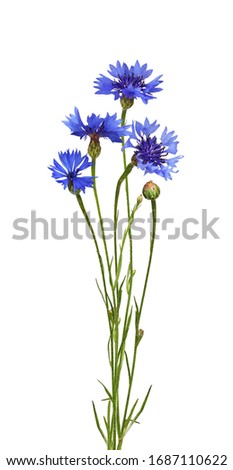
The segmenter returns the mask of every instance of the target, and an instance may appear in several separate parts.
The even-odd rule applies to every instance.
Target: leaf
[[[109,391],[105,385],[99,380],[98,381],[103,387],[110,400],[113,401],[111,393]]]
[[[137,399],[134,404],[131,410],[127,419],[126,418],[126,423],[125,428],[127,428],[128,424],[131,420],[132,415],[135,409],[139,399]]]
[[[126,360],[126,364],[127,368],[129,381],[131,380],[131,374],[130,369],[128,356],[126,351],[124,351]]]
[[[113,310],[113,305],[111,300],[108,294],[107,295],[108,299],[112,312]]]
[[[120,285],[120,288],[118,289],[122,289],[123,287],[124,281],[125,283],[126,276],[124,276],[123,280]]]
[[[131,423],[126,432],[128,432],[132,425],[137,422],[137,419],[143,411],[147,402],[152,386],[152,384],[149,388],[145,398],[140,409],[133,419],[132,418]]]
[[[98,417],[96,409],[96,408],[93,400],[92,403],[96,424],[97,427],[100,433],[106,444],[107,444],[107,440],[101,428]]]
[[[110,366],[112,366],[111,353],[111,336],[108,341],[107,347],[108,355],[109,362]]]
[[[128,277],[126,285],[126,290],[128,295],[129,295],[131,288],[133,278],[136,272],[136,270],[133,270],[131,275],[131,269],[129,264],[128,276],[126,277]]]
[[[134,298],[135,305],[136,311],[136,315],[135,319],[136,329],[138,329],[139,322],[140,318],[140,313],[137,302],[135,296]]]
[[[125,317],[124,327],[123,331],[121,344],[119,349],[119,353],[118,353],[120,356],[121,351],[125,344],[129,330],[130,325],[132,316],[132,307],[131,307],[129,316],[127,317]]]
[[[132,317],[132,308],[131,306],[130,314],[128,318],[128,319],[125,331],[124,339],[125,341],[128,334],[129,329]]]
[[[108,434],[109,433],[108,428],[108,424],[106,419],[104,415],[103,417],[106,428]]]
[[[102,291],[100,287],[97,279],[95,279],[97,286],[98,289],[100,293],[102,298],[105,305],[106,307],[106,304],[104,296]]]

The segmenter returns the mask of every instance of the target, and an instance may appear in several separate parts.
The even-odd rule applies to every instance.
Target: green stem
[[[94,177],[94,193],[96,204],[100,225],[106,260],[109,276],[109,280],[112,292],[114,310],[111,314],[115,316],[116,308],[116,303],[115,292],[113,286],[113,282],[111,270],[111,265],[108,250],[105,233],[103,224],[103,220],[100,205],[98,194],[95,177],[96,175],[96,161],[97,160],[93,159],[93,164],[91,168],[93,179]],[[112,326],[111,322],[109,321],[110,338],[111,360],[111,370],[112,390],[114,387],[114,344]],[[109,441],[108,445],[112,446],[111,439],[111,433],[109,433]]]
[[[112,312],[113,318],[115,317],[116,313],[116,303],[115,292],[113,286],[113,282],[111,270],[111,265],[108,250],[105,233],[103,224],[103,220],[101,210],[98,194],[95,176],[96,176],[96,161],[97,160],[93,159],[93,164],[91,168],[93,179],[94,177],[94,183],[93,187],[97,210],[99,219],[105,255],[109,276],[109,280],[112,292],[112,297],[114,309],[114,312]],[[114,386],[115,368],[114,349],[113,326],[108,316],[109,323],[110,339],[110,344],[111,358],[110,362],[111,370],[112,390],[114,389],[115,385]],[[108,447],[112,449],[112,434],[110,429],[108,437]]]
[[[138,341],[138,328],[144,302],[150,271],[153,253],[156,230],[156,200],[151,200],[152,212],[152,229],[150,243],[150,251],[146,275],[139,309],[136,315],[135,328],[135,332],[134,351],[133,358],[132,367],[130,375],[128,392],[126,402],[121,431],[121,435],[124,436],[125,430],[125,424],[127,417],[128,410],[133,381],[135,369],[137,353]],[[121,449],[122,444],[123,440],[123,437],[119,439],[118,449]]]
[[[151,202],[152,214],[152,228],[150,246],[150,253],[148,263],[147,271],[141,300],[139,310],[139,317],[138,322],[139,322],[142,311],[143,306],[147,287],[150,271],[153,253],[154,247],[155,238],[156,230],[156,216],[157,212],[156,205],[156,200],[152,198]]]
[[[104,268],[103,261],[100,252],[96,236],[92,225],[88,215],[87,213],[80,193],[76,192],[76,197],[81,210],[83,214],[87,224],[91,232],[96,249],[101,271],[103,284],[104,289],[105,301],[107,311],[109,311],[109,303],[107,290],[106,283]]]
[[[133,278],[133,249],[132,238],[131,225],[128,232],[129,240],[130,261],[129,259],[129,287],[127,291],[128,296],[127,301],[125,317],[123,331],[122,335],[124,335],[127,322],[128,318],[128,315],[130,307],[132,290]],[[128,174],[126,174],[125,179],[125,190],[126,196],[127,212],[128,220],[130,220],[130,200],[129,193]],[[121,117],[121,126],[124,126],[126,121],[126,116],[127,110],[123,109]],[[123,157],[124,173],[129,166],[127,166],[126,156],[126,152],[123,147]],[[117,388],[119,388],[120,376],[120,370],[118,374],[116,370],[117,376]],[[125,143],[125,139],[126,138],[122,137],[122,146],[124,147]],[[118,254],[115,250],[115,256]],[[121,360],[119,366],[121,368]]]
[[[133,246],[132,239],[131,226],[129,229],[129,237],[130,259],[130,288],[128,294],[128,301],[126,311],[130,310],[129,309],[131,297],[132,290],[133,272]],[[125,183],[126,200],[127,204],[127,211],[128,221],[130,218],[130,206],[129,187],[128,178],[126,174]],[[122,109],[121,122],[121,126],[124,126],[126,121],[126,116],[127,110]],[[127,168],[126,153],[125,149],[123,149],[123,157],[124,171]],[[124,147],[125,143],[125,139],[123,135],[122,140],[122,146]]]
[[[115,194],[114,207],[114,249],[115,269],[115,273],[117,277],[118,265],[117,242],[117,219],[118,213],[117,215],[118,209],[118,205],[119,197],[121,186],[123,182],[127,177],[132,170],[134,166],[132,163],[131,163],[126,166],[125,170],[119,179],[117,183]],[[130,218],[130,213],[129,215],[129,220]],[[130,233],[130,229],[129,227],[129,231]]]
[[[114,358],[114,375],[113,398],[113,441],[114,449],[116,449],[116,438],[117,428],[120,432],[119,425],[119,415],[118,392],[118,376],[117,372],[118,364],[118,352],[119,330],[119,324],[118,326],[119,318],[119,294],[117,274],[118,274],[118,265],[117,242],[117,226],[118,208],[118,204],[121,186],[125,179],[133,169],[133,165],[131,162],[125,169],[123,173],[119,179],[117,183],[115,194],[114,207],[114,249],[115,269],[116,281],[114,284],[114,288],[116,289],[117,301],[117,308],[114,317],[114,339],[115,343]]]
[[[118,181],[116,188],[114,207],[114,250],[115,270],[116,280],[114,284],[117,294],[118,304],[119,306],[118,271],[118,263],[117,240],[117,229],[118,207],[118,203],[121,185],[125,180],[125,185],[127,208],[128,221],[130,221],[130,205],[129,196],[128,175],[132,170],[133,166],[132,162],[127,166],[126,157],[126,153],[123,149],[123,155],[124,171]],[[119,399],[119,387],[121,367],[121,359],[119,363],[119,353],[118,349],[119,335],[119,313],[117,308],[117,315],[115,321],[115,374],[114,381],[113,406],[114,436],[113,443],[116,450],[116,429],[118,425],[118,437],[120,437],[120,422]],[[133,256],[132,245],[131,226],[129,226],[128,234],[130,242],[130,252],[129,275],[129,284],[128,295],[125,318],[123,330],[123,334],[124,336],[127,322],[132,290],[133,268]],[[126,115],[126,110],[123,109],[121,119],[121,126],[125,125]],[[125,143],[125,139],[122,136],[122,147]]]
[[[94,185],[93,187],[97,210],[99,218],[101,231],[103,242],[106,260],[109,274],[109,279],[111,287],[113,287],[113,283],[111,271],[111,265],[108,250],[105,233],[103,224],[103,220],[100,205],[97,189],[95,177],[96,175],[96,161],[97,160],[93,159],[93,164],[91,168],[93,179],[94,177]],[[115,295],[113,290],[113,301],[115,301]]]
[[[114,343],[112,328],[113,328],[111,322],[109,318],[109,303],[107,290],[105,277],[103,261],[100,252],[96,236],[92,225],[86,210],[82,199],[80,193],[76,193],[76,197],[78,202],[92,235],[93,239],[96,249],[101,271],[104,289],[105,301],[106,308],[108,317],[110,334],[111,348],[111,359],[112,381],[112,386],[114,387],[115,368],[114,359],[114,354],[113,341]],[[101,221],[101,228],[103,231],[103,236],[104,238],[104,233],[101,214],[100,209],[98,198],[97,191],[95,193],[97,205],[99,217]],[[112,449],[111,437],[112,439],[112,433],[110,429],[108,439],[108,448]],[[107,249],[107,245],[105,250],[106,258],[109,260]],[[95,169],[93,175],[95,175]],[[106,238],[105,241],[106,244]]]

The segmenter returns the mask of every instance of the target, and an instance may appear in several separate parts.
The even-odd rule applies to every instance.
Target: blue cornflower
[[[114,94],[115,100],[120,98],[123,109],[128,109],[133,105],[134,99],[141,98],[143,103],[147,104],[148,100],[155,98],[152,94],[163,90],[158,87],[162,81],[161,79],[162,75],[157,76],[155,79],[148,83],[144,81],[152,74],[153,70],[151,69],[147,70],[147,63],[141,66],[137,60],[134,66],[128,67],[125,63],[121,64],[118,60],[116,66],[110,65],[110,70],[107,72],[114,78],[109,78],[101,74],[96,80],[94,87],[98,89],[97,94]]]
[[[56,179],[57,182],[63,184],[64,190],[68,186],[71,191],[75,193],[78,189],[85,193],[85,187],[93,187],[94,182],[93,177],[89,176],[82,176],[82,171],[93,165],[89,160],[87,155],[82,157],[80,151],[75,150],[71,151],[67,150],[66,152],[59,152],[58,154],[60,161],[63,166],[54,159],[53,161],[54,165],[50,165],[48,168],[52,171],[52,177]]]
[[[79,110],[75,107],[74,110],[74,114],[70,114],[66,121],[62,122],[71,130],[71,134],[83,138],[90,137],[90,143],[88,148],[88,152],[91,157],[95,158],[99,156],[101,149],[99,141],[100,138],[109,138],[113,142],[121,142],[121,137],[125,135],[129,135],[129,132],[126,130],[131,126],[121,126],[121,120],[117,118],[117,114],[110,116],[108,112],[105,118],[93,114],[87,117],[87,124],[84,124],[80,116]]]
[[[167,179],[172,179],[171,173],[177,173],[176,164],[182,156],[177,156],[177,144],[178,146],[177,136],[174,131],[168,132],[167,126],[162,133],[160,142],[155,135],[151,136],[160,126],[156,121],[150,124],[148,119],[145,119],[144,125],[136,121],[132,126],[132,132],[128,141],[126,142],[125,147],[132,147],[136,150],[131,161],[139,168],[143,170],[144,174],[151,173],[155,173]],[[131,139],[137,140],[136,141],[135,145],[132,144]],[[170,154],[175,156],[171,158],[166,158]]]

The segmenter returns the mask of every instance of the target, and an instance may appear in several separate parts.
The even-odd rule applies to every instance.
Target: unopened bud
[[[142,203],[143,199],[143,195],[141,194],[142,195],[138,196],[137,201],[137,206],[138,206]]]
[[[160,193],[160,188],[152,181],[150,181],[146,183],[143,188],[143,195],[146,199],[151,200],[153,200],[159,197]]]

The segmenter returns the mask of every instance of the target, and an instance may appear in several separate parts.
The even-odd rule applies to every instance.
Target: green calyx
[[[126,110],[132,107],[134,103],[134,99],[128,98],[123,95],[121,99],[120,100],[121,105],[124,111],[125,110]]]
[[[88,147],[88,152],[89,156],[93,159],[95,159],[99,156],[101,152],[101,148],[99,140],[99,138],[95,136],[93,138],[92,136]]]

